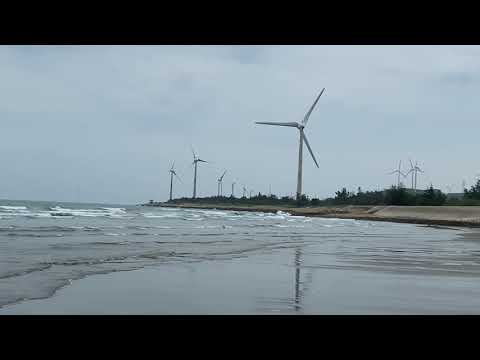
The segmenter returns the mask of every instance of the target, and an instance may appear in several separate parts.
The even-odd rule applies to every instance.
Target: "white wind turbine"
[[[231,195],[233,199],[234,196],[234,187],[236,183],[237,182],[232,182],[231,186],[232,184],[232,190]]]
[[[397,183],[397,187],[400,187],[400,175],[403,175],[401,176],[406,177],[406,175],[402,172],[401,171],[401,160],[400,160],[398,169],[393,171],[387,174],[390,174],[388,175],[394,174],[398,174]]]
[[[414,167],[413,164],[410,160],[411,165],[411,169],[408,171],[406,175],[407,175],[410,173],[412,173],[412,188],[413,188],[415,193],[416,193],[417,185],[417,172],[422,172],[423,174],[423,170],[422,170],[418,167],[418,163],[417,160]]]
[[[221,176],[217,181],[218,182],[217,189],[217,196],[219,197],[223,195],[223,189],[222,184],[223,178],[227,171],[225,170],[223,174]]]
[[[205,162],[205,163],[207,162],[197,157],[194,151],[193,147],[191,147],[191,148],[193,155],[193,159],[194,159],[192,164],[194,165],[194,180],[193,195],[193,199],[197,198],[196,197],[196,191],[197,173],[197,166],[198,162]]]
[[[303,142],[305,142],[310,153],[318,169],[319,166],[316,159],[309,144],[305,134],[304,129],[312,112],[318,101],[326,88],[323,88],[310,108],[304,117],[301,123],[295,122],[256,122],[256,124],[272,125],[279,126],[296,127],[299,131],[299,156],[298,165],[297,184],[297,188],[296,197],[299,201],[302,194],[302,174],[303,152]]]
[[[172,200],[173,190],[173,176],[174,176],[181,182],[182,182],[180,178],[176,173],[174,169],[174,167],[175,161],[174,161],[169,171],[170,173],[170,195],[169,199],[170,201]]]

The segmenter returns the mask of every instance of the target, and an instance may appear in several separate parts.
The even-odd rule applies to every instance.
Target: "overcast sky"
[[[402,162],[402,171],[409,170],[408,159],[416,160],[425,173],[418,176],[418,187],[423,188],[431,184],[443,190],[460,191],[463,178],[469,187],[480,172],[480,46],[45,46],[0,46],[0,199],[15,199],[98,202],[127,204],[168,199],[170,166],[173,159],[183,183],[174,182],[174,196],[191,196],[193,187],[192,144],[200,157],[210,163],[198,165],[198,196],[216,194],[218,177],[225,168],[224,193],[231,194],[231,181],[236,181],[236,195],[241,195],[242,184],[256,192],[268,193],[270,187],[278,196],[295,194],[298,151],[298,131],[293,128],[254,125],[255,121],[300,121],[322,88],[326,89],[304,130],[321,167],[317,168],[304,148],[304,193],[322,198],[333,195],[339,188],[372,190],[387,187],[396,182],[395,175],[386,175]],[[403,180],[410,186],[410,178]]]

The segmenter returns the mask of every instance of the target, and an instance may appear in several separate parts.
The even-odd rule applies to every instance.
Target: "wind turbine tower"
[[[217,196],[219,197],[223,195],[222,181],[224,176],[225,175],[227,171],[225,170],[223,174],[221,176],[217,181],[218,182],[217,189]]]
[[[232,183],[232,189],[231,196],[234,197],[234,185],[237,183],[233,182]]]
[[[406,175],[402,172],[401,171],[401,160],[400,160],[398,169],[391,172],[387,174],[390,174],[388,175],[394,174],[398,174],[397,183],[397,187],[400,187],[400,176],[401,174],[404,178]]]
[[[256,124],[293,127],[297,128],[299,131],[299,153],[298,162],[297,183],[297,187],[296,196],[297,200],[300,200],[302,193],[302,176],[303,154],[303,142],[305,142],[310,153],[318,169],[319,166],[316,159],[313,153],[305,134],[304,129],[312,112],[318,101],[326,88],[323,88],[306,114],[303,119],[300,123],[296,122],[256,122]]]
[[[413,188],[415,193],[416,193],[417,185],[417,173],[420,172],[424,173],[423,172],[418,166],[418,163],[417,160],[414,167],[412,162],[411,164],[411,168],[407,174],[412,173],[412,180],[414,185],[411,187]],[[414,182],[413,180],[414,178]]]
[[[174,161],[169,171],[170,173],[170,194],[169,198],[170,202],[172,200],[173,192],[173,176],[175,176],[181,183],[181,180],[176,173],[174,169],[174,167],[175,161]]]
[[[197,174],[197,166],[198,162],[205,162],[205,163],[207,162],[197,157],[194,151],[193,147],[191,148],[193,155],[193,159],[194,159],[192,164],[194,165],[194,178],[193,195],[193,199],[197,198],[196,197],[196,192]]]

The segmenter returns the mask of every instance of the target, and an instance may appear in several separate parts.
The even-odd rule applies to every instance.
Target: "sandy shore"
[[[154,206],[167,207],[211,209],[241,211],[272,212],[283,211],[295,215],[318,217],[323,217],[344,218],[362,220],[381,221],[434,225],[455,226],[480,227],[480,206],[349,206],[327,207],[316,207],[304,208],[269,206],[243,206],[224,204],[202,204],[185,203],[181,204],[162,204]]]

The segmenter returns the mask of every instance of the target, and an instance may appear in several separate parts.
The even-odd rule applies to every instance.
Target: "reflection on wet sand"
[[[291,283],[288,287],[293,290],[293,296],[289,297],[280,296],[272,297],[256,296],[256,311],[262,313],[292,313],[301,314],[303,309],[303,301],[312,283],[313,277],[313,272],[315,269],[309,267],[306,273],[302,273],[302,268],[304,269],[302,258],[303,252],[301,247],[294,247],[294,256],[293,261],[289,266],[293,266],[294,270],[293,284]]]

